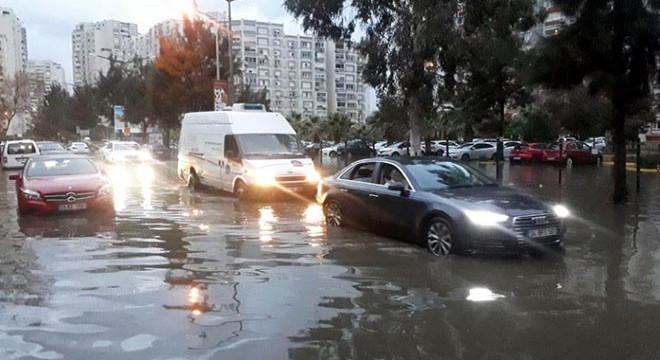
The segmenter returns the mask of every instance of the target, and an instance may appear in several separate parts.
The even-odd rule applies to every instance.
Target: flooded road
[[[579,167],[562,172],[562,186],[557,184],[557,171],[551,167],[505,165],[502,183],[569,204],[576,216],[570,223],[562,255],[539,258],[450,257],[442,260],[411,244],[348,229],[326,229],[319,205],[302,202],[241,203],[228,196],[211,192],[191,193],[177,182],[172,164],[107,168],[115,187],[116,216],[79,216],[17,217],[14,185],[4,172],[0,184],[0,206],[4,220],[0,228],[0,359],[495,359],[660,359],[660,176],[644,175],[641,194],[625,206],[615,207],[609,203],[610,181],[609,168]],[[494,178],[494,165],[475,165]]]

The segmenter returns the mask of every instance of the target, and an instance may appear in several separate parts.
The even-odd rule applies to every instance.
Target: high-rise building
[[[543,22],[539,23],[523,35],[524,44],[526,48],[533,47],[540,39],[556,35],[565,27],[573,23],[575,19],[562,13],[560,8],[554,4],[552,0],[537,0],[534,4],[534,11],[537,13],[541,11],[545,11],[547,15]]]
[[[122,22],[114,20],[106,20],[95,23],[82,23],[77,25],[72,34],[73,64],[74,85],[94,84],[101,73],[106,74],[110,67],[110,58],[120,61],[129,61],[134,53],[134,45],[138,35],[136,24]]]
[[[53,85],[57,85],[65,89],[65,72],[63,68],[60,64],[50,61],[33,61],[28,62],[26,71],[30,79],[30,104],[33,111],[37,109],[40,102],[44,95],[48,93]]]
[[[144,34],[140,35],[132,41],[133,45],[129,46],[131,51],[130,58],[136,58],[146,61],[153,61],[158,55],[160,51],[160,37],[170,37],[181,33],[183,26],[183,21],[181,20],[169,19],[153,26]]]
[[[10,8],[0,7],[0,79],[3,78],[11,77],[20,72],[25,70],[27,62],[27,46],[26,31],[19,19]]]
[[[337,44],[327,39],[301,35],[285,35],[283,24],[278,24],[241,19],[232,21],[234,53],[242,63],[240,83],[250,86],[253,90],[266,89],[271,103],[271,110],[286,114],[296,112],[301,113],[303,117],[324,116],[336,111],[346,114],[358,123],[366,120],[366,88],[361,77],[362,59],[352,47],[342,44]]]

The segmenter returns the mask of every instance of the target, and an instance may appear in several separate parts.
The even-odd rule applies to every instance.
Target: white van
[[[2,170],[13,169],[21,169],[30,157],[41,155],[35,141],[29,140],[18,140],[16,141],[7,141],[2,148]]]
[[[283,116],[277,113],[267,112],[259,107],[258,110],[246,110],[253,107],[236,104],[231,108],[240,110],[212,112],[189,113],[184,115],[179,141],[178,168],[179,177],[185,181],[193,188],[199,184],[235,193],[237,197],[246,197],[281,190],[310,196],[316,193],[316,189],[320,178],[311,159],[306,156],[294,130]]]

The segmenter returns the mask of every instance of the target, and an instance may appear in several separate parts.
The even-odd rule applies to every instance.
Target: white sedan
[[[495,144],[483,142],[477,143],[468,143],[464,144],[460,147],[449,151],[449,157],[453,159],[459,159],[463,161],[478,160],[489,160],[494,159],[496,154],[497,148]]]
[[[377,153],[378,156],[394,156],[409,155],[409,148],[410,146],[408,142],[398,142],[386,147],[379,149]]]
[[[72,142],[67,148],[68,151],[75,154],[89,154],[90,150],[87,144],[83,142]]]
[[[136,162],[143,162],[152,160],[151,156],[147,151],[142,149],[138,143],[131,141],[111,141],[104,146],[101,150],[103,157],[106,161],[115,163]]]

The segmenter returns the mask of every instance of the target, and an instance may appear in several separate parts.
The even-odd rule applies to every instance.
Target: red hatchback
[[[542,159],[543,152],[547,145],[548,144],[542,143],[532,143],[528,144],[522,144],[513,148],[509,157],[510,163],[523,162],[540,162]]]
[[[563,143],[563,148],[560,156],[560,152],[559,143],[552,143],[544,150],[542,160],[543,162],[567,164],[567,166],[571,166],[575,164],[596,164],[603,159],[601,153],[593,153],[591,147],[586,143],[578,141],[567,141]]]
[[[19,212],[23,214],[32,213],[68,212],[90,210],[95,209],[109,211],[114,211],[113,193],[111,186],[94,163],[88,157],[68,154],[35,157],[28,160],[22,171],[18,174],[10,176],[10,180],[16,180],[16,186]]]

